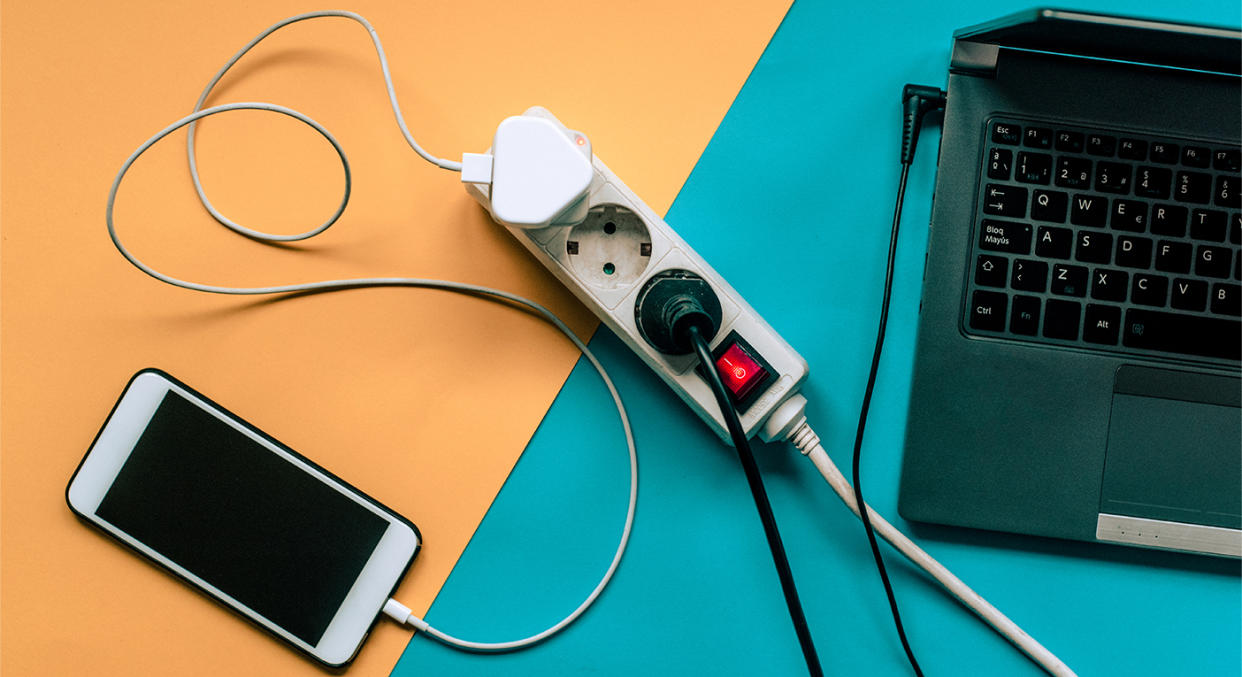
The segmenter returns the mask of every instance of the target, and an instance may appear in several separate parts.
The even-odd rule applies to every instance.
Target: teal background
[[[1029,7],[1020,2],[900,3],[798,2],[792,7],[667,215],[667,219],[811,364],[809,417],[839,466],[846,468],[874,334],[898,164],[900,87],[907,82],[944,85],[952,30]],[[577,623],[539,647],[515,654],[487,656],[460,653],[419,635],[411,640],[393,675],[804,674],[805,669],[736,453],[724,445],[617,339],[602,329],[591,343],[613,375],[631,411],[639,446],[640,498],[631,546],[612,585]],[[869,425],[863,472],[867,499],[947,566],[1082,675],[1228,675],[1242,672],[1242,596],[1238,562],[1106,546],[907,524],[896,515],[896,496],[938,130],[928,127],[911,173],[899,249],[888,339]],[[625,449],[614,410],[596,375],[579,363],[428,614],[432,625],[468,640],[503,641],[533,634],[564,617],[591,590],[610,558],[623,520],[627,482]],[[826,674],[909,675],[861,527],[803,458],[784,446],[759,444],[756,450]],[[1037,675],[1034,665],[889,549],[887,560],[914,649],[928,675]],[[1089,2],[1082,9],[1238,26],[1237,1],[1193,3]]]

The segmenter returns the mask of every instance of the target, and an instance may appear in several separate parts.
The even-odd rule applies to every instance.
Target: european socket
[[[642,219],[632,211],[622,206],[606,204],[592,207],[584,221],[571,229],[566,240],[566,253],[571,267],[584,283],[606,290],[616,289],[630,285],[642,278],[651,260],[652,247],[650,234]]]

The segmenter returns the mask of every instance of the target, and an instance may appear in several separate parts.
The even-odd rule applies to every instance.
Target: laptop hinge
[[[983,43],[955,39],[950,64],[950,72],[986,77],[993,77],[996,72],[1000,45]]]

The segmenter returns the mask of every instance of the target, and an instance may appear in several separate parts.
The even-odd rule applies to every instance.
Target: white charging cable
[[[929,574],[954,597],[1051,675],[1058,677],[1074,677],[1075,673],[1057,657],[911,540],[867,504],[866,509],[876,532],[911,562]],[[842,501],[857,517],[861,515],[854,495],[853,487],[833,462],[820,443],[820,439],[808,424],[805,414],[806,398],[797,393],[774,411],[762,429],[761,436],[765,441],[788,441],[812,462]]]
[[[178,279],[159,272],[142,262],[121,243],[114,225],[114,206],[121,181],[134,162],[155,143],[184,126],[191,126],[187,145],[192,179],[201,202],[217,221],[236,232],[263,242],[285,242],[307,239],[326,230],[339,219],[349,200],[351,184],[349,162],[339,142],[321,125],[300,112],[276,104],[257,102],[242,102],[202,108],[211,91],[227,71],[248,51],[268,35],[289,24],[318,17],[340,17],[356,21],[368,30],[378,54],[392,109],[405,139],[420,156],[445,169],[460,171],[460,164],[431,156],[418,145],[405,125],[395,94],[383,48],[373,27],[361,15],[345,11],[324,11],[296,15],[269,27],[234,55],[212,79],[196,103],[194,112],[169,125],[138,147],[121,166],[109,190],[105,220],[112,243],[128,261],[151,277],[171,285],[202,292],[233,295],[257,295],[310,293],[369,287],[414,287],[438,289],[478,296],[527,308],[557,328],[579,349],[601,377],[615,404],[625,436],[629,456],[630,482],[627,513],[617,548],[609,566],[596,586],[583,602],[563,620],[540,633],[515,641],[488,643],[461,640],[432,627],[395,600],[389,600],[382,611],[400,622],[407,623],[446,644],[470,651],[494,652],[515,650],[543,641],[573,622],[597,599],[616,572],[629,540],[635,514],[638,484],[636,447],[630,423],[620,395],[604,367],[589,349],[561,319],[539,303],[506,291],[465,283],[435,279],[395,277],[344,279],[260,287],[233,287],[202,284]],[[320,226],[296,235],[275,235],[247,228],[231,221],[218,212],[207,198],[198,177],[194,151],[193,125],[202,118],[232,110],[263,110],[284,114],[307,124],[327,140],[340,157],[345,177],[344,196],[332,216]]]

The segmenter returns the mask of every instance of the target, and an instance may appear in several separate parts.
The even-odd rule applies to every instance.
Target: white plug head
[[[580,203],[587,193],[593,174],[590,157],[580,146],[589,147],[585,138],[576,133],[569,135],[549,120],[531,116],[516,116],[505,119],[497,128],[491,152],[490,172],[481,159],[474,161],[469,177],[463,171],[463,181],[482,184],[485,176],[490,180],[489,201],[493,216],[503,224],[520,228],[540,228],[550,225],[560,216]]]

